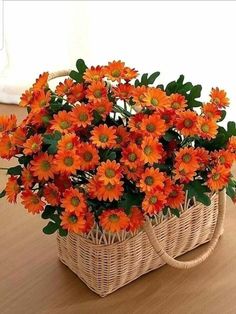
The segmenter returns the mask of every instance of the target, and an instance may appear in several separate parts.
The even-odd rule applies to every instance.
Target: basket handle
[[[164,262],[175,268],[182,269],[188,269],[197,266],[207,259],[211,254],[214,250],[222,233],[226,208],[226,196],[224,190],[218,193],[219,207],[218,217],[214,232],[212,239],[206,247],[205,251],[201,255],[194,259],[189,261],[179,261],[169,255],[163,248],[160,242],[156,237],[150,219],[147,219],[144,226],[144,230],[145,230],[149,240],[154,249]]]
[[[71,71],[70,69],[65,69],[67,70],[59,70],[54,72],[50,72],[49,74],[48,81],[52,81],[50,80],[60,77],[67,76],[69,75]]]

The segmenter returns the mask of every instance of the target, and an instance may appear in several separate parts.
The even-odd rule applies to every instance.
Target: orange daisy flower
[[[198,117],[197,124],[197,125],[199,132],[199,136],[200,136],[205,139],[209,139],[209,140],[216,137],[218,126],[216,122],[216,120],[206,118],[202,117]]]
[[[28,166],[24,168],[23,169],[21,173],[21,177],[22,185],[23,183],[25,189],[28,189],[32,187],[34,180],[34,179],[31,169],[30,165],[26,165]]]
[[[44,152],[45,153],[40,153],[36,156],[34,158],[31,162],[31,169],[34,176],[38,177],[39,180],[44,180],[48,181],[49,179],[54,177],[55,169],[55,167],[53,163],[53,157],[52,155],[48,155],[48,153]]]
[[[104,98],[107,98],[107,89],[104,83],[104,82],[99,81],[97,82],[95,81],[90,84],[92,85],[89,85],[87,90],[86,92],[86,96],[89,100],[90,101],[94,101],[99,102],[103,101]]]
[[[144,118],[147,118],[148,116],[142,113],[138,113],[130,117],[128,123],[128,127],[131,129],[129,130],[136,132],[134,131],[139,131],[141,128],[141,124]]]
[[[40,134],[36,134],[31,136],[30,136],[23,145],[24,149],[23,148],[23,153],[26,155],[31,155],[36,153],[40,151],[42,147],[42,136]]]
[[[51,94],[50,91],[45,92],[44,90],[38,90],[33,93],[32,105],[31,103],[32,112],[37,113],[41,111],[41,109],[42,109],[49,106],[51,98]]]
[[[234,161],[234,155],[229,151],[224,149],[220,149],[222,150],[216,151],[211,153],[211,157],[218,163],[226,167],[227,168],[231,168]]]
[[[56,114],[53,115],[53,120],[51,120],[51,128],[52,130],[56,130],[64,134],[72,131],[73,127],[73,124],[70,113],[69,113],[64,110],[65,111],[61,111]]]
[[[137,106],[143,106],[144,108],[145,104],[145,94],[147,91],[147,87],[145,86],[139,86],[137,87],[132,89],[131,94],[133,98],[133,100]]]
[[[163,121],[164,119],[165,125],[166,123],[166,128],[170,128],[174,126],[176,117],[176,111],[174,109],[170,108],[167,108],[163,110],[160,113],[160,117]]]
[[[113,160],[114,161],[107,160],[106,162],[102,162],[100,166],[98,167],[97,171],[97,175],[100,181],[106,185],[110,183],[111,184],[119,183],[120,180],[122,176],[120,164]]]
[[[121,148],[121,147],[126,145],[127,144],[129,140],[128,138],[129,134],[127,130],[124,126],[121,125],[116,128],[116,148]]]
[[[112,88],[112,90],[114,94],[114,96],[122,100],[126,100],[128,101],[130,99],[132,90],[133,88],[133,86],[127,83],[125,84],[121,84],[121,83],[116,87]]]
[[[76,127],[84,127],[84,128],[91,124],[93,118],[91,112],[90,113],[90,108],[86,105],[76,105],[78,106],[74,107],[70,114],[71,114],[71,119],[74,123]]]
[[[161,119],[159,114],[153,114],[148,117],[143,119],[141,123],[141,130],[143,130],[147,135],[151,135],[155,137],[159,137],[165,134],[167,128],[164,120]]]
[[[48,108],[43,108],[36,114],[32,114],[31,119],[31,123],[37,127],[47,127],[52,119],[52,118],[47,109]]]
[[[43,89],[47,86],[49,74],[48,72],[45,72],[41,74],[40,73],[39,78],[37,78],[35,83],[33,85],[33,89],[34,91],[38,90],[42,90]]]
[[[136,131],[134,132],[130,132],[129,135],[129,142],[134,143],[140,148],[141,148],[141,145],[145,136],[147,136],[143,133],[145,132],[140,131]]]
[[[65,191],[61,200],[61,206],[67,210],[67,211],[79,213],[85,213],[86,209],[87,211],[87,206],[84,194],[80,192],[79,191],[78,189],[70,188]]]
[[[170,99],[166,94],[166,93],[159,88],[150,87],[146,89],[148,90],[144,93],[144,98],[143,100],[146,106],[151,108],[152,109],[157,109],[155,110],[169,108],[170,106]]]
[[[138,70],[137,72],[134,68],[132,69],[128,67],[125,67],[124,69],[124,73],[123,77],[125,81],[129,81],[137,77],[138,75]]]
[[[207,184],[209,188],[213,191],[215,191],[223,189],[227,184],[229,180],[230,172],[230,170],[224,166],[222,165],[216,165],[218,166],[214,167],[208,175]]]
[[[187,106],[187,102],[185,98],[182,94],[174,93],[176,94],[171,94],[170,96],[170,100],[171,108],[172,108],[176,110],[184,110]]]
[[[164,184],[163,181],[164,183],[165,178],[163,173],[158,170],[160,169],[155,169],[152,167],[150,168],[146,168],[140,179],[139,186],[142,192],[150,192],[158,188],[163,188]]]
[[[200,169],[204,170],[208,164],[209,162],[209,153],[206,149],[202,147],[197,147],[199,148],[195,148],[196,155],[198,160]]]
[[[108,100],[109,99],[103,98],[100,102],[90,103],[90,107],[92,111],[96,111],[103,119],[104,121],[106,118],[112,110],[113,106],[113,103]]]
[[[64,134],[58,142],[57,148],[58,146],[58,151],[60,151],[73,150],[77,148],[78,144],[78,137],[75,133],[72,133],[68,134]]]
[[[122,156],[121,161],[123,164],[131,168],[136,168],[140,163],[141,150],[140,150],[136,144],[132,143],[131,144],[124,148],[123,148],[122,152]]]
[[[99,222],[101,226],[103,229],[104,230],[108,232],[119,232],[126,229],[129,225],[129,220],[128,216],[124,213],[123,209],[112,209],[108,210],[104,210],[100,216],[99,218]]]
[[[229,98],[227,98],[227,94],[226,93],[224,90],[219,90],[219,89],[217,86],[216,88],[212,88],[210,95],[211,99],[211,102],[215,104],[218,108],[223,108],[229,105]]]
[[[55,92],[58,96],[62,97],[68,94],[69,93],[71,88],[74,84],[73,80],[71,79],[65,79],[63,84],[61,81],[56,87]]]
[[[140,177],[144,170],[144,168],[143,164],[139,164],[136,166],[137,165],[133,166],[135,167],[123,166],[123,170],[122,168],[124,174],[126,175],[129,180],[135,181],[139,180]]]
[[[79,145],[78,149],[77,154],[79,158],[80,166],[80,170],[81,170],[85,171],[92,170],[99,164],[99,160],[100,158],[98,152],[98,150],[91,144],[87,143],[83,143]]]
[[[206,118],[213,119],[217,121],[221,118],[221,110],[219,110],[217,106],[213,103],[205,103],[207,104],[203,104],[202,109],[201,107],[202,111],[202,112]]]
[[[21,189],[17,181],[17,177],[16,176],[13,176],[9,177],[7,182],[5,190],[6,192],[7,198],[10,203],[16,203],[17,195],[20,193]]]
[[[73,151],[67,150],[69,151],[59,151],[57,155],[55,157],[54,163],[57,171],[61,173],[68,174],[76,174],[76,172],[79,168],[80,170],[80,159],[79,157],[73,149]]]
[[[60,195],[58,187],[53,183],[48,183],[48,184],[45,188],[44,186],[43,193],[44,197],[47,202],[48,203],[53,206],[58,206],[60,203]]]
[[[120,82],[122,78],[126,77],[125,74],[125,63],[120,61],[116,61],[110,62],[107,64],[109,65],[104,68],[104,73],[106,77],[112,81],[116,81]]]
[[[83,100],[85,96],[85,89],[83,85],[78,83],[77,84],[73,84],[73,86],[71,86],[67,93],[67,98],[68,102],[73,104],[79,101],[79,102]]]
[[[163,153],[163,149],[162,144],[157,142],[156,139],[151,136],[147,136],[149,137],[145,137],[143,141],[141,146],[142,150],[141,159],[142,161],[143,159],[144,163],[148,163],[151,165],[152,165],[162,158]]]
[[[144,216],[142,212],[138,207],[134,206],[132,206],[128,215],[129,219],[129,225],[127,230],[131,232],[134,232],[140,229],[141,229],[144,224]]]
[[[0,133],[3,133],[7,131],[11,131],[16,128],[16,126],[17,120],[15,115],[13,114],[9,115],[11,116],[1,115],[0,116]]]
[[[187,111],[180,112],[177,117],[176,120],[176,129],[179,130],[182,135],[187,136],[192,136],[197,134],[198,133],[197,124],[197,114],[193,111],[189,110],[185,110]]]
[[[3,158],[9,159],[13,157],[14,156],[16,152],[16,148],[13,143],[12,140],[12,136],[6,134],[1,137],[0,138],[0,157]]]
[[[104,68],[100,66],[95,66],[97,67],[92,66],[91,68],[87,68],[83,76],[83,77],[85,81],[90,83],[94,81],[101,81],[103,79],[104,75]]]
[[[30,106],[32,102],[33,98],[33,95],[31,90],[26,90],[22,95],[20,98],[19,106],[24,107]]]
[[[87,233],[91,230],[94,225],[94,217],[92,213],[90,212],[86,212],[84,218],[86,221],[85,231],[83,232]]]
[[[46,206],[45,202],[42,201],[38,194],[34,193],[30,190],[26,190],[22,192],[21,196],[22,202],[21,202],[28,211],[30,213],[34,214],[39,213],[42,211],[43,211],[45,204]]]
[[[173,170],[174,175],[174,179],[177,181],[178,180],[182,183],[187,183],[194,180],[194,178],[196,175],[196,174],[195,170],[191,170],[181,169],[178,168]]]
[[[61,225],[63,229],[70,231],[68,232],[73,232],[77,234],[80,234],[85,232],[87,228],[87,223],[85,219],[85,216],[78,213],[65,210],[60,217],[61,221]]]
[[[96,127],[91,131],[92,137],[91,136],[92,143],[98,147],[103,148],[111,148],[115,146],[116,142],[116,134],[115,136],[116,131],[114,127],[108,127],[105,123],[104,125],[100,125]]]
[[[25,128],[21,127],[17,127],[17,128],[12,135],[12,141],[13,145],[22,146],[24,145],[22,144],[24,144],[26,140],[26,136],[27,132]]]
[[[71,181],[68,175],[69,174],[61,173],[63,174],[59,174],[55,175],[54,180],[55,185],[56,185],[59,190],[60,193],[63,194],[65,190],[70,188],[72,185]]]
[[[199,164],[196,150],[192,147],[185,147],[176,152],[175,164],[175,168],[179,169],[180,170],[191,171],[195,171],[199,168]]]
[[[185,191],[183,189],[183,185],[180,185],[174,184],[173,183],[171,192],[169,193],[167,197],[167,201],[166,205],[172,208],[179,208],[181,204],[183,204],[185,200]]]
[[[152,215],[159,213],[164,207],[166,203],[166,198],[165,194],[158,190],[146,194],[144,199],[142,203],[142,207],[145,213]]]
[[[229,139],[227,146],[227,148],[230,152],[235,153],[236,153],[236,136],[231,136]]]

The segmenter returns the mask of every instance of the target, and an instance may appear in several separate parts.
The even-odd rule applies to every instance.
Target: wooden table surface
[[[227,212],[225,222],[225,232],[212,256],[204,263],[196,268],[189,270],[178,270],[165,266],[142,277],[130,284],[105,298],[101,298],[92,292],[65,266],[60,263],[57,257],[57,252],[55,236],[45,236],[41,230],[45,223],[40,217],[27,214],[25,209],[20,205],[12,205],[7,203],[5,199],[0,199],[0,314],[75,314],[85,314],[89,313],[98,314],[165,314],[178,313],[183,314],[188,313],[215,314],[236,313],[236,209],[229,199],[227,203]],[[24,114],[19,107],[0,105],[0,113],[16,113],[20,118]],[[203,248],[199,248],[192,252],[185,255],[182,259],[186,259],[196,256]],[[4,172],[0,170],[0,189],[3,188],[6,177]],[[10,163],[0,160],[1,168]]]

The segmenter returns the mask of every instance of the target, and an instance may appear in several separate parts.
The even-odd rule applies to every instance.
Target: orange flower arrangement
[[[229,100],[225,91],[216,87],[211,90],[210,99],[203,103],[199,99],[202,86],[184,82],[184,76],[164,86],[154,84],[159,72],[149,75],[145,74],[138,78],[138,71],[121,61],[113,61],[105,65],[87,67],[82,59],[77,61],[77,71],[72,71],[69,78],[59,83],[53,91],[48,83],[49,73],[43,73],[30,88],[22,94],[19,105],[27,109],[29,115],[18,125],[15,115],[0,116],[0,157],[6,159],[17,157],[18,165],[8,169],[8,178],[5,189],[0,193],[0,197],[6,196],[9,202],[14,203],[20,198],[22,203],[31,214],[41,213],[44,219],[51,219],[43,231],[48,234],[59,231],[60,235],[65,235],[69,232],[84,234],[99,230],[110,233],[138,232],[143,226],[145,220],[157,215],[175,214],[194,196],[206,206],[210,203],[209,193],[214,193],[224,189],[234,202],[236,198],[236,183],[231,173],[231,168],[236,158],[236,124],[229,121],[226,128],[218,124],[225,118]]]

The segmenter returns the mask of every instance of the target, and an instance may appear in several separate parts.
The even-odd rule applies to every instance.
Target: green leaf
[[[84,81],[83,78],[84,72],[86,71],[87,67],[85,64],[84,60],[80,59],[78,59],[76,63],[76,67],[78,71],[79,72],[72,70],[69,75],[69,76],[76,81],[76,82],[81,83]]]
[[[182,85],[184,81],[184,75],[180,75],[180,76],[177,81],[177,83],[178,85]]]
[[[4,189],[0,194],[0,198],[2,198],[6,195],[6,191]]]
[[[97,125],[99,122],[100,124],[101,119],[102,121],[102,117],[97,111],[93,111],[93,116],[94,120],[93,118],[93,123]]]
[[[209,188],[205,185],[203,185],[204,183],[204,181],[200,180],[195,180],[185,185],[185,190],[188,190],[188,198],[196,197],[196,201],[200,202],[205,205],[208,206],[211,204],[211,201],[209,197],[206,193],[208,193],[210,192]]]
[[[192,99],[199,98],[201,95],[202,86],[200,85],[195,85],[191,90],[190,95],[190,99]]]
[[[229,121],[227,125],[227,131],[228,137],[235,136],[236,134],[236,126],[235,122],[231,121]]]
[[[7,174],[12,175],[20,175],[22,171],[22,168],[19,164],[18,166],[12,167],[8,169]]]
[[[66,236],[67,236],[68,232],[68,231],[64,229],[60,226],[58,230],[59,230],[59,235],[63,237]]]
[[[155,81],[160,74],[160,72],[156,71],[158,72],[155,72],[149,76],[148,81],[148,86],[150,84],[154,84]]]
[[[168,213],[168,207],[164,207],[163,211],[162,209],[163,215],[165,215],[165,217]]]
[[[47,205],[44,210],[42,214],[41,213],[41,217],[44,219],[48,219],[51,218],[54,213],[56,209],[56,208],[50,205]]]
[[[141,80],[140,85],[144,85],[147,86],[148,84],[148,73],[144,73],[141,78]]]
[[[54,102],[50,104],[50,108],[53,113],[56,113],[62,109],[62,103],[60,102]]]
[[[226,116],[226,111],[225,110],[221,110],[221,117],[219,121],[217,122],[220,122],[224,120]]]
[[[180,217],[180,213],[178,209],[176,208],[170,208],[171,213],[177,217],[179,218]]]
[[[139,194],[129,193],[125,193],[120,201],[118,202],[119,206],[125,209],[126,214],[129,214],[132,206],[140,206],[143,200],[143,195]]]
[[[175,81],[171,81],[173,82],[168,83],[165,90],[168,96],[171,94],[176,92],[177,84]]]
[[[27,166],[32,159],[32,157],[30,156],[22,156],[18,158],[18,161],[19,163],[25,165],[23,166]]]
[[[43,228],[43,231],[44,233],[50,235],[48,234],[52,234],[55,233],[58,229],[59,228],[58,224],[55,223],[51,221]]]
[[[55,154],[57,151],[57,146],[58,142],[61,138],[61,133],[57,131],[56,131],[52,134],[46,134],[43,136],[43,140],[45,144],[49,145],[49,147],[47,149],[48,153],[51,154]]]
[[[226,188],[226,194],[233,200],[231,201],[235,201],[236,197],[236,184],[235,179],[234,181],[231,177]]]
[[[76,82],[81,83],[82,79],[81,75],[79,75],[81,74],[77,72],[73,70],[72,70],[69,75],[70,77],[76,81]]]
[[[87,67],[83,59],[78,59],[76,63],[76,67],[79,72],[83,74],[84,74],[85,70],[86,72]]]
[[[172,130],[168,130],[170,131],[167,131],[163,137],[165,141],[166,140],[168,142],[173,140],[177,140],[181,139],[179,134],[176,132]]]
[[[185,94],[192,89],[193,86],[191,82],[188,82],[181,86],[180,89],[177,91],[181,94]]]

